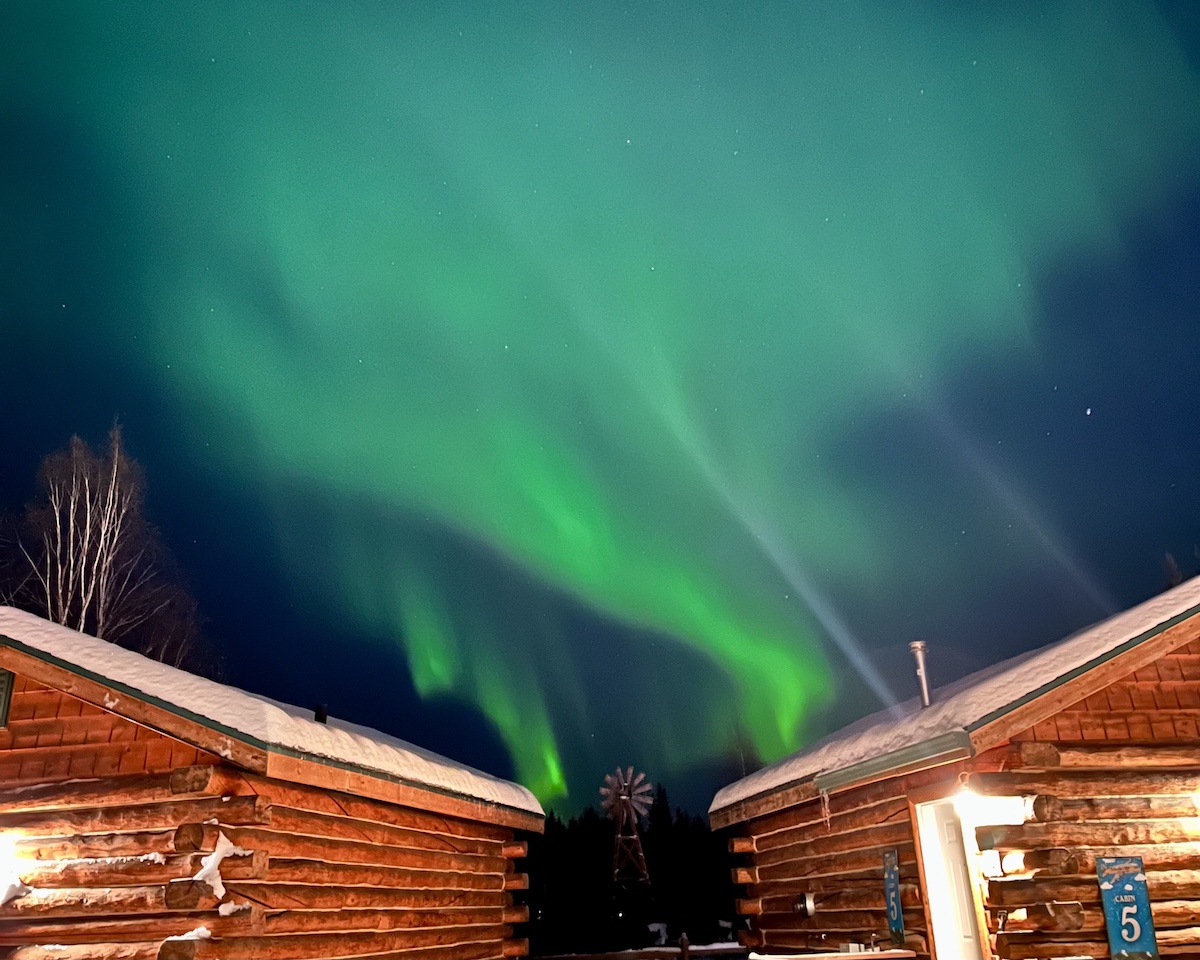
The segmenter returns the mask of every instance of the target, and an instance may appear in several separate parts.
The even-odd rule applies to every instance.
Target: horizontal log
[[[1198,813],[1196,801],[1192,796],[1185,795],[1161,797],[1115,797],[1066,799],[1049,795],[1040,795],[1033,798],[1032,808],[1034,820],[1040,822],[1066,821],[1073,822],[1104,820],[1173,818],[1195,818]]]
[[[400,931],[471,930],[484,926],[496,927],[527,920],[527,908],[522,907],[366,910],[296,910],[267,915],[260,906],[227,915],[182,913],[123,919],[91,918],[84,922],[74,919],[46,921],[7,922],[0,930],[0,946],[14,946],[33,942],[88,943],[98,939],[119,942],[181,936],[202,925],[216,938],[335,933],[350,934],[390,933]],[[438,943],[455,941],[435,938]]]
[[[322,884],[334,886],[358,886],[406,888],[484,890],[525,889],[515,884],[527,881],[524,874],[509,874],[505,875],[415,870],[394,867],[331,863],[314,860],[278,858],[271,857],[264,877],[255,877],[273,882],[292,884]]]
[[[993,951],[1000,960],[1052,960],[1056,958],[1101,957],[1110,956],[1107,940],[1082,940],[1067,942],[1053,942],[1032,934],[1013,933],[1011,934],[998,934],[993,937]]]
[[[883,860],[882,851],[876,850],[851,854],[841,857],[812,858],[807,860],[798,860],[786,877],[766,877],[756,874],[756,880],[749,884],[748,893],[762,895],[762,890],[783,890],[795,885],[813,890],[820,881],[826,886],[856,878],[877,877],[881,882],[883,877]],[[912,844],[897,844],[889,849],[898,852],[901,877],[916,875],[917,865],[917,855]]]
[[[910,836],[909,840],[888,842],[876,847],[845,852],[837,855],[816,855],[757,869],[757,882],[871,872],[876,872],[882,877],[883,854],[889,850],[896,850],[901,863],[916,862],[915,846]]]
[[[1114,771],[1101,774],[1087,771],[1057,770],[1052,773],[1010,772],[1000,773],[971,773],[964,776],[963,783],[968,789],[984,795],[1015,796],[1048,794],[1064,798],[1191,795],[1195,792],[1200,770],[1200,763],[1190,771],[1174,770],[1155,773],[1140,771]]]
[[[882,883],[882,867],[867,874],[849,877],[843,874],[836,874],[798,878],[784,881],[774,881],[749,885],[746,889],[747,897],[771,897],[794,896],[807,892],[824,892],[856,886],[864,883],[870,885]],[[899,870],[900,880],[915,880],[918,875],[916,863],[901,863]]]
[[[799,844],[894,822],[908,820],[908,802],[906,797],[896,797],[856,808],[820,821],[778,831],[770,835],[755,839],[755,846],[760,855],[755,861],[760,864],[770,863],[793,858],[788,852]]]
[[[179,799],[167,802],[127,806],[105,806],[72,810],[47,810],[32,812],[0,813],[0,830],[15,830],[26,837],[52,837],[77,834],[170,829],[187,822],[201,822],[215,818],[221,823],[247,825],[268,823],[270,807],[265,799],[252,796],[237,796],[226,798]]]
[[[764,931],[760,933],[763,949],[768,952],[778,948],[785,948],[789,950],[816,950],[822,952],[837,952],[840,944],[848,942],[869,943],[873,935],[877,943],[886,936],[886,928],[870,927],[855,931],[832,933],[823,936],[820,932],[786,931]],[[928,954],[925,926],[906,931],[906,948],[920,954]]]
[[[160,960],[325,960],[334,958],[357,957],[411,950],[423,947],[457,945],[466,943],[491,944],[497,955],[502,949],[502,941],[512,935],[511,926],[482,926],[367,934],[310,934],[299,937],[242,937],[217,940],[166,941],[157,955]]]
[[[527,938],[505,940],[502,945],[502,957],[523,957],[529,955],[530,944]]]
[[[200,910],[215,909],[218,901],[215,897],[202,895],[201,890],[208,891],[207,885],[195,884],[195,893],[184,895],[193,885],[183,882],[150,886],[96,888],[33,889],[28,893],[0,907],[0,922],[11,919],[91,917],[153,914],[178,910]]]
[[[225,768],[201,767],[180,768],[169,773],[144,775],[131,775],[0,788],[0,809],[7,814],[44,810],[61,810],[85,807],[111,807],[167,801],[181,796],[223,793],[226,778]]]
[[[262,910],[258,908],[224,917],[211,913],[171,913],[115,919],[96,915],[83,920],[78,918],[6,922],[0,929],[0,947],[9,947],[32,943],[90,944],[98,940],[116,942],[141,942],[183,935],[203,924],[215,936],[233,936],[261,932]]]
[[[430,833],[497,841],[504,843],[513,840],[513,829],[498,825],[421,811],[380,800],[247,774],[245,779],[255,793],[268,797],[273,804],[294,809],[398,826]]]
[[[4,960],[154,960],[158,956],[160,940],[137,943],[96,943],[80,945],[51,944],[20,946],[4,952]]]
[[[1078,901],[1085,904],[1100,902],[1100,892],[1096,877],[1037,877],[1030,879],[989,880],[987,890],[986,907],[1010,907],[1031,906],[1054,901]],[[1147,871],[1148,885],[1155,899],[1200,899],[1200,871],[1180,870],[1176,871]]]
[[[844,887],[825,891],[808,891],[814,894],[817,909],[822,912],[861,910],[886,910],[885,896],[881,883],[873,887],[849,888]],[[794,912],[795,896],[774,896],[744,899],[736,901],[738,914],[752,916]],[[922,903],[919,887],[914,883],[900,884],[901,904],[905,907],[920,907]]]
[[[138,858],[69,860],[53,862],[31,862],[21,870],[21,879],[30,887],[109,887],[151,885],[192,878],[202,867],[201,854]],[[260,851],[248,856],[227,857],[221,864],[221,875],[227,879],[241,879],[262,878],[267,872],[268,858]]]
[[[1012,933],[999,933],[994,936],[995,952],[1004,960],[1038,960],[1050,958],[1089,956],[1103,957],[1110,956],[1107,942],[1100,938],[1090,938],[1084,941],[1069,934],[1029,934],[1016,932]],[[1181,954],[1195,957],[1196,947],[1200,945],[1200,927],[1191,927],[1182,929],[1154,931],[1160,955]]]
[[[1038,932],[1076,932],[1088,935],[1103,934],[1107,927],[1102,907],[1075,903],[1053,903],[1010,911],[1006,917],[1005,930],[1011,932],[1029,931]],[[1200,900],[1152,900],[1150,904],[1152,916],[1156,929],[1200,925]],[[989,928],[995,931],[999,926],[999,910],[989,911]]]
[[[361,886],[340,886],[226,881],[227,899],[257,903],[270,910],[388,909],[393,908],[428,909],[450,906],[507,908],[512,903],[512,895],[499,889],[487,890],[396,888]],[[172,883],[171,889],[185,885]]]
[[[1087,910],[1080,902],[1054,902],[1013,909],[992,909],[987,911],[988,929],[993,932],[999,932],[1002,923],[1006,932],[1078,932],[1084,929]]]
[[[243,848],[265,850],[269,856],[292,859],[322,860],[331,863],[346,863],[428,870],[458,871],[485,874],[504,874],[511,862],[500,856],[486,856],[380,845],[375,843],[283,833],[276,830],[254,827],[219,827],[215,825],[195,823],[182,825],[174,832],[173,847],[177,852],[210,851],[215,849],[219,834],[223,834],[236,845]]]
[[[1146,868],[1152,870],[1200,869],[1200,843],[1189,842],[1173,844],[1156,844],[1144,846],[1099,847],[1057,848],[1028,850],[1023,852],[1024,871],[1038,871],[1038,875],[1069,875],[1076,874],[1095,875],[1097,858],[1127,856],[1141,856]]]
[[[130,833],[94,834],[69,837],[21,839],[15,844],[16,854],[27,859],[47,861],[116,857],[138,857],[156,854],[168,855],[177,851],[172,845],[173,831],[163,830]]]
[[[754,852],[756,848],[755,843],[755,838],[751,836],[734,836],[729,839],[728,844],[729,852],[735,854],[744,854]]]
[[[781,931],[836,933],[853,933],[865,930],[883,931],[887,929],[887,910],[869,911],[834,911],[826,912],[819,909],[809,917],[794,912],[762,915],[755,925],[764,932],[769,942],[775,939],[773,933]],[[905,926],[911,929],[923,928],[925,924],[924,913],[919,909],[904,912]]]
[[[981,827],[975,831],[979,850],[1019,850],[1048,847],[1074,847],[1112,845],[1116,846],[1200,842],[1200,819],[1174,819],[1164,820],[1113,820],[1109,821],[1029,823],[1016,825]]]
[[[523,840],[518,840],[503,844],[501,848],[501,856],[507,859],[521,859],[528,856],[528,843]]]
[[[364,933],[441,928],[472,928],[484,925],[506,925],[527,920],[527,907],[506,907],[470,908],[449,907],[433,910],[394,909],[386,910],[329,910],[290,911],[265,917],[261,931],[262,935],[271,936],[290,934],[332,932]]]
[[[907,797],[908,792],[941,783],[953,784],[957,770],[947,765],[852,788],[827,795],[824,799],[816,796],[751,819],[745,829],[756,838],[756,843],[761,850],[762,838],[781,830],[820,823],[830,817],[840,815],[862,807],[889,800]],[[749,809],[755,805],[753,800],[739,806]],[[723,818],[714,817],[714,826]]]
[[[336,816],[272,804],[270,808],[270,826],[273,830],[301,835],[360,841],[413,849],[438,850],[453,853],[504,856],[505,844],[497,840],[480,839],[466,836],[427,832],[423,830],[342,816]],[[202,822],[208,818],[196,817],[195,822]]]
[[[1059,766],[1073,768],[1127,769],[1140,767],[1153,768],[1181,767],[1194,769],[1198,763],[1195,747],[1169,744],[1156,745],[1085,743],[1061,744],[1056,745]]]
[[[889,847],[901,843],[914,841],[912,823],[906,817],[902,821],[874,826],[862,826],[849,832],[836,834],[759,852],[755,859],[760,878],[784,875],[788,872],[788,863],[820,857],[834,858],[838,854],[872,848]]]

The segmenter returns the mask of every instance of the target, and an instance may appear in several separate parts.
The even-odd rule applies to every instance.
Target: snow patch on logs
[[[214,852],[202,858],[201,862],[202,867],[192,879],[207,884],[218,898],[223,898],[225,894],[225,888],[220,872],[220,865],[223,859],[229,856],[251,856],[252,851],[236,846],[222,831],[218,836]]]

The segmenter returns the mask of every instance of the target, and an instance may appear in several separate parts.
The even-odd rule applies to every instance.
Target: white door
[[[970,873],[968,869],[960,822],[951,799],[916,805],[917,823],[926,883],[927,902],[932,926],[933,949],[936,960],[978,960],[983,954],[979,937]]]

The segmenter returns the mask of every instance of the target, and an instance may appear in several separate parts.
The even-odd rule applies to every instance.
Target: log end
[[[205,836],[205,825],[198,823],[182,824],[176,828],[173,839],[173,849],[179,853],[193,853],[203,849]]]
[[[166,940],[160,945],[157,956],[157,960],[194,960],[197,954],[198,940]]]
[[[193,880],[180,880],[166,885],[164,895],[165,905],[172,910],[203,910],[216,909],[219,901],[213,894],[208,884]]]
[[[754,837],[742,836],[730,837],[729,844],[729,852],[736,854],[746,854],[755,852],[756,846]]]

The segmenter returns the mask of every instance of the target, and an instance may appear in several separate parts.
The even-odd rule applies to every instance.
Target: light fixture
[[[953,802],[955,811],[964,829],[973,829],[980,826],[1011,825],[1020,825],[1032,819],[1032,797],[1016,796],[1001,796],[981,795],[965,787],[953,795]]]
[[[19,875],[21,862],[17,849],[18,836],[11,832],[0,832],[0,907],[30,892],[30,888],[22,882]]]

